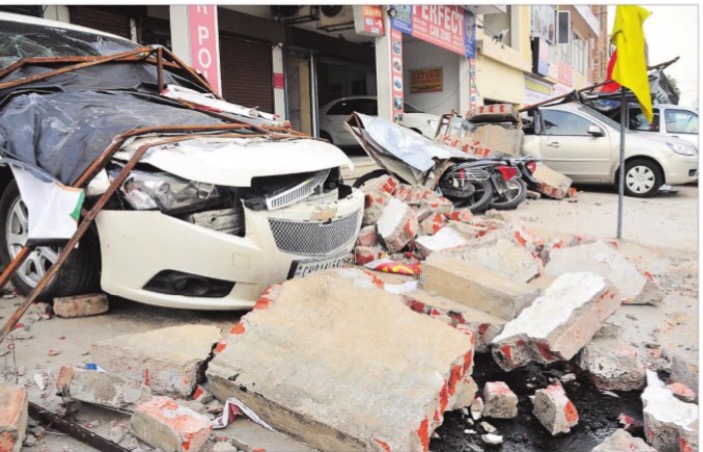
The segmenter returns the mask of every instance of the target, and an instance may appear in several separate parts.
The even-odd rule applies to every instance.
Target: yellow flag
[[[649,122],[653,121],[653,114],[651,96],[647,72],[645,42],[643,27],[643,23],[651,13],[644,8],[634,5],[621,5],[616,7],[616,14],[610,42],[617,47],[617,56],[612,75],[612,79],[621,85],[630,89],[636,96],[643,112]]]

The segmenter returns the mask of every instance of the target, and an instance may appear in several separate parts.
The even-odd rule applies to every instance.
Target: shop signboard
[[[404,103],[403,70],[402,61],[402,35],[400,31],[393,29],[391,31],[391,51],[392,67],[391,71],[392,111],[392,117],[394,122],[399,123],[403,123]]]
[[[384,21],[384,12],[381,6],[365,5],[355,5],[353,8],[355,29],[356,33],[369,36],[382,36],[385,34]]]
[[[410,92],[414,93],[439,92],[443,90],[443,71],[442,67],[435,67],[433,68],[427,68],[410,70]]]
[[[393,29],[467,57],[475,59],[475,18],[471,13],[456,5],[393,5],[394,16],[391,20],[391,25]]]
[[[549,76],[550,56],[550,52],[549,45],[545,39],[540,38],[539,41],[538,64],[537,73],[544,76]]]
[[[573,79],[573,72],[572,67],[568,64],[560,61],[558,65],[558,81],[563,84],[568,86],[572,86],[573,82],[572,77]]]
[[[550,99],[553,95],[553,89],[552,85],[530,77],[525,76],[525,96],[523,102],[524,105],[530,105]]]
[[[217,5],[188,5],[188,22],[190,41],[190,60],[193,67],[204,75],[208,82],[217,93],[221,93],[220,68],[217,9]]]

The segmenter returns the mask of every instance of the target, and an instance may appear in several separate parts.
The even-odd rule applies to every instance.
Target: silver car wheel
[[[28,209],[20,197],[13,202],[6,223],[6,235],[7,245],[10,257],[14,259],[26,243],[28,238]],[[21,279],[25,283],[31,287],[35,287],[48,270],[58,259],[59,247],[39,247],[32,251],[16,273]]]
[[[652,170],[645,166],[635,166],[630,168],[626,175],[625,179],[627,186],[632,192],[640,194],[646,193],[650,191],[654,188],[656,180],[656,176]]]

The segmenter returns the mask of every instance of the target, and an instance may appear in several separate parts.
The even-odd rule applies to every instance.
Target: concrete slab
[[[428,450],[430,436],[443,419],[443,411],[455,405],[473,360],[473,340],[465,333],[408,309],[400,297],[374,287],[360,287],[354,279],[338,271],[315,273],[302,280],[290,280],[283,284],[275,297],[269,294],[266,303],[245,316],[233,329],[226,346],[208,365],[209,389],[219,398],[237,397],[267,423],[313,447],[323,450]]]
[[[0,383],[0,451],[7,452],[19,452],[22,447],[26,432],[28,421],[28,404],[29,400],[27,390],[22,387],[6,383]]]

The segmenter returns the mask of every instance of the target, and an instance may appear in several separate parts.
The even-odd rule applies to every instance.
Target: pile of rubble
[[[506,382],[493,379],[480,385],[473,379],[474,353],[487,353],[506,373],[528,365],[548,366],[567,362],[601,391],[642,391],[645,440],[632,436],[631,419],[593,450],[697,450],[697,389],[688,369],[678,365],[667,384],[646,368],[640,349],[624,342],[618,327],[607,320],[623,304],[660,304],[663,295],[648,273],[644,273],[620,254],[615,243],[580,238],[543,242],[523,225],[510,223],[494,212],[479,218],[424,189],[408,188],[389,176],[367,185],[367,207],[354,266],[317,273],[273,286],[260,296],[254,309],[224,334],[214,326],[188,325],[117,337],[91,345],[90,363],[62,366],[55,379],[56,391],[67,401],[78,401],[131,415],[129,423],[111,427],[109,439],[131,449],[175,451],[232,451],[258,448],[217,432],[239,415],[319,450],[427,451],[448,411],[460,410],[466,419],[465,435],[477,435],[485,445],[501,444],[506,438],[491,422],[517,418],[520,409],[519,396]],[[567,435],[579,422],[579,408],[569,395],[573,374],[531,385],[529,411],[551,435]],[[0,450],[16,450],[33,435],[27,432],[27,392],[21,386],[1,385],[0,390]],[[100,312],[107,307],[95,299],[81,304],[80,299],[59,303],[65,316]],[[393,262],[377,260],[387,255]]]

